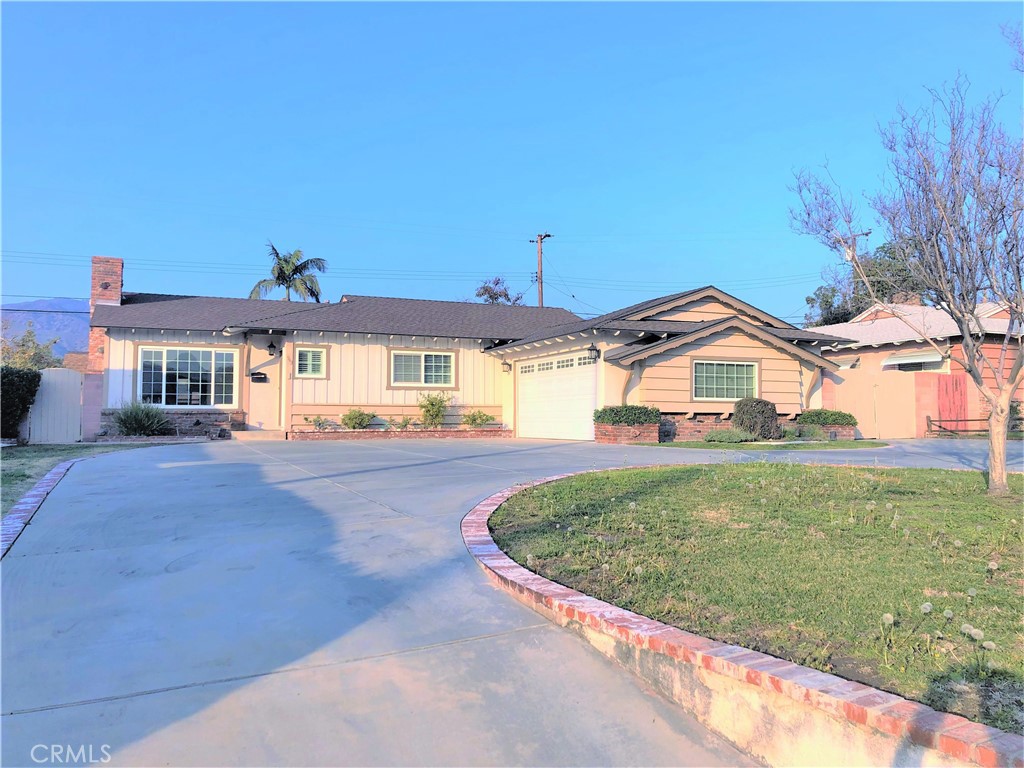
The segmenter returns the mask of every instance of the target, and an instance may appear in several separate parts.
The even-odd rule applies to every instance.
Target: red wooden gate
[[[945,425],[954,430],[967,428],[968,424],[956,422],[965,422],[968,417],[967,408],[967,397],[969,380],[967,374],[950,374],[938,376],[937,401],[937,407],[938,411],[937,420],[941,422],[950,422]]]

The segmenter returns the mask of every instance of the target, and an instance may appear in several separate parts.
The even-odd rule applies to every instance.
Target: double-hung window
[[[391,351],[391,385],[401,387],[453,387],[455,383],[454,378],[455,361],[453,352],[407,351]]]
[[[296,369],[295,373],[298,378],[326,378],[326,351],[322,348],[316,348],[296,347]]]
[[[735,400],[757,396],[757,363],[740,362],[694,361],[693,366],[693,395],[695,400]]]
[[[139,399],[143,402],[170,407],[207,407],[216,406],[235,407],[237,386],[237,352],[232,350],[162,347],[141,347],[139,354]]]

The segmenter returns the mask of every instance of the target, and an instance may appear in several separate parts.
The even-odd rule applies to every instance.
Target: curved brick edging
[[[774,765],[857,765],[862,764],[1024,766],[1024,738],[913,702],[896,695],[745,648],[707,639],[612,605],[541,577],[516,563],[497,547],[489,532],[488,518],[502,503],[521,490],[601,469],[547,477],[501,490],[476,505],[463,520],[460,529],[469,552],[498,587],[561,626],[574,630],[601,652],[628,668],[671,700],[683,706],[700,721],[747,752]]]
[[[11,508],[0,524],[0,560],[4,557],[21,534],[48,495],[66,474],[73,465],[87,457],[69,460],[59,463],[40,480]]]

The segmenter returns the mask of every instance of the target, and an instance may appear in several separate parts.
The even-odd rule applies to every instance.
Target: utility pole
[[[538,263],[537,274],[538,296],[538,306],[543,308],[543,241],[553,235],[546,233],[539,233],[535,240],[530,240],[531,243],[537,243],[537,255]]]

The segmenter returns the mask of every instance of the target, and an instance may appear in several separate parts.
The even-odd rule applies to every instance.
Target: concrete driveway
[[[217,443],[163,447],[104,455],[76,465],[50,496],[2,563],[2,757],[4,765],[64,764],[111,756],[114,765],[741,765],[749,760],[572,636],[492,588],[462,546],[458,521],[478,500],[515,482],[561,471],[642,463],[755,460],[759,455],[532,441],[413,441],[397,443]],[[978,467],[984,463],[984,442],[909,441],[880,451],[769,453],[772,460]]]

